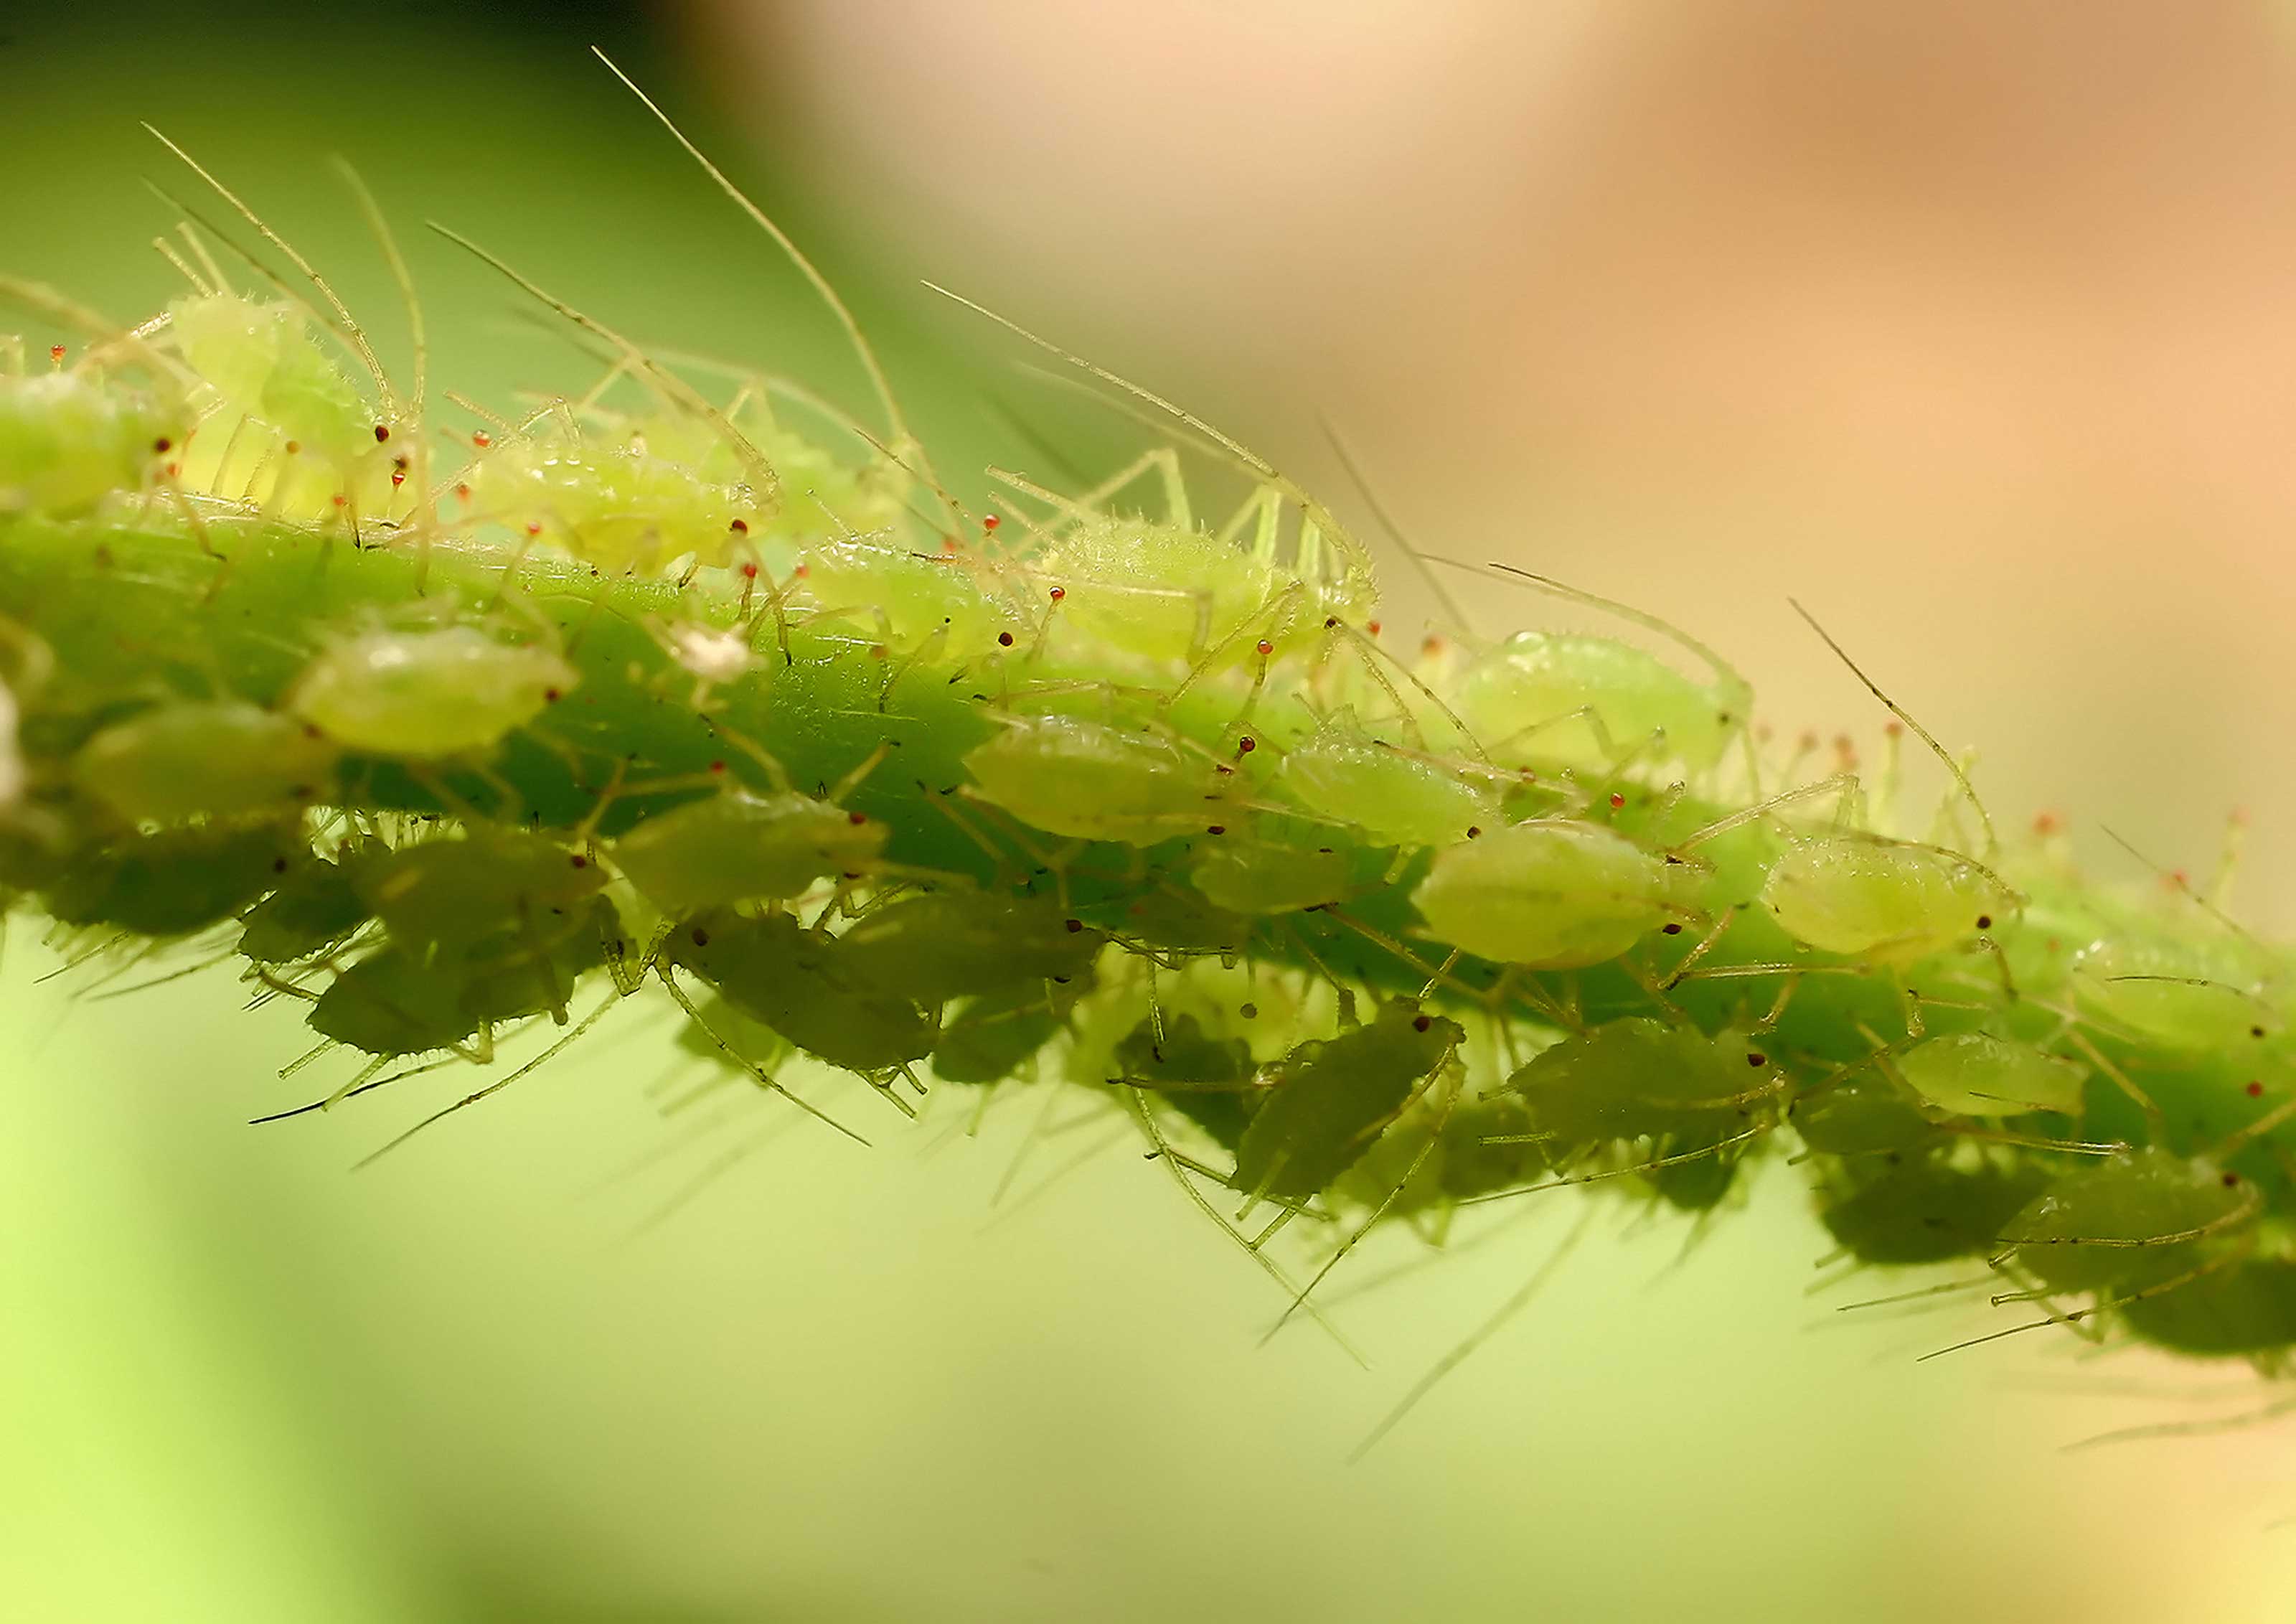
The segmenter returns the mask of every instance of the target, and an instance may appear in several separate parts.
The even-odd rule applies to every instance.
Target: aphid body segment
[[[1543,969],[1580,968],[1618,957],[1650,931],[1695,913],[1694,869],[1652,855],[1629,839],[1597,824],[1567,819],[1532,819],[1441,849],[1411,896],[1429,937],[1499,963]]]
[[[1304,1202],[1323,1191],[1357,1161],[1422,1083],[1457,1049],[1465,1034],[1457,1022],[1424,1013],[1408,999],[1384,1004],[1374,1021],[1327,1040],[1310,1040],[1260,1070],[1259,1102],[1238,1144],[1235,1186],[1255,1196]]]
[[[840,956],[848,973],[886,992],[931,1005],[964,997],[1002,993],[1021,985],[1073,980],[1086,973],[1106,938],[1066,915],[1050,898],[975,894],[952,889],[902,898],[865,914],[840,936]]]
[[[155,471],[190,431],[190,415],[179,406],[171,408],[149,391],[96,378],[76,369],[25,376],[0,376],[0,514],[26,512],[67,516],[84,512],[110,494],[149,489]]]
[[[890,832],[883,824],[794,791],[761,794],[730,789],[652,816],[614,841],[613,862],[647,899],[672,916],[711,906],[798,897],[822,880],[866,872],[876,863]]]
[[[579,672],[547,647],[506,644],[470,625],[451,625],[427,631],[374,631],[349,637],[325,649],[308,665],[288,694],[288,709],[345,750],[396,757],[432,758],[488,751],[579,682]]]
[[[2128,1033],[2185,1054],[2235,1046],[2242,1039],[2279,1031],[2286,1023],[2286,1009],[2276,991],[2270,962],[2252,943],[2219,929],[2209,936],[2121,929],[2088,944],[2076,956],[2070,975],[2080,1009],[2117,1032]]]
[[[1808,946],[1877,964],[1908,964],[1961,946],[2013,918],[2022,898],[1988,868],[1957,851],[1857,833],[1824,834],[1795,844],[1770,867],[1761,900],[1790,936]]]
[[[101,730],[74,756],[73,775],[79,787],[125,821],[176,822],[199,816],[225,816],[278,811],[324,800],[332,788],[337,747],[307,723],[239,701],[177,701],[162,704]]]

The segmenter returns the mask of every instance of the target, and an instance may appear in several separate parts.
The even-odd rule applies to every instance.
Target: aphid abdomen
[[[1608,638],[1527,630],[1475,659],[1459,677],[1455,703],[1463,719],[1498,761],[1512,766],[1601,767],[1655,747],[1655,755],[1696,769],[1713,767],[1742,718],[1725,695],[1683,675],[1640,649]]]
[[[931,1005],[960,997],[996,993],[1019,984],[1077,978],[1087,971],[1106,938],[1065,913],[1050,898],[1021,898],[942,890],[903,898],[866,914],[840,936],[840,957],[847,973],[887,993]]]
[[[1354,738],[1327,727],[1286,752],[1272,781],[1275,790],[1314,815],[1356,825],[1374,842],[1404,846],[1447,846],[1496,828],[1501,821],[1497,797],[1485,785],[1470,781],[1448,763],[1424,759],[1370,738]]]
[[[126,837],[72,856],[42,890],[42,903],[51,916],[67,924],[105,924],[156,939],[182,935],[218,923],[256,900],[284,873],[300,838],[295,825],[269,823],[199,824]]]
[[[1234,1185],[1250,1195],[1302,1202],[1321,1193],[1357,1161],[1425,1078],[1464,1040],[1464,1029],[1452,1021],[1426,1014],[1409,1000],[1394,1000],[1382,1007],[1376,1021],[1328,1040],[1311,1040],[1262,1070],[1259,1103],[1238,1145]]]
[[[1855,1158],[1838,1164],[1819,1193],[1820,1218],[1837,1243],[1865,1263],[1901,1266],[1933,1263],[1996,1250],[2006,1225],[2045,1185],[2047,1175],[2030,1166],[2006,1166],[1990,1160],[1970,1164],[1940,1152]]]
[[[1355,885],[1353,852],[1332,848],[1309,849],[1246,839],[1207,843],[1194,852],[1188,882],[1214,905],[1239,915],[1254,915],[1288,913],[1342,900]]]
[[[269,895],[246,914],[237,951],[256,964],[277,965],[313,956],[346,939],[372,915],[357,892],[348,863],[316,857],[299,861]]]
[[[1616,957],[1660,926],[1693,912],[1684,896],[1688,865],[1669,865],[1626,838],[1592,823],[1546,818],[1516,824],[1443,849],[1411,896],[1428,936],[1493,961],[1541,970],[1591,966]]]
[[[1748,1049],[1712,1040],[1691,1027],[1643,1016],[1607,1022],[1581,1036],[1567,1037],[1532,1058],[1509,1078],[1508,1089],[1524,1101],[1538,1128],[1563,1150],[1643,1138],[1682,1137],[1688,1148],[1713,1144],[1743,1127],[1757,1100],[1776,1091],[1763,1055],[1752,1052],[1759,1064],[1748,1066]]]
[[[1144,1021],[1117,1045],[1112,1060],[1119,1074],[1111,1080],[1153,1090],[1225,1149],[1235,1152],[1264,1094],[1252,1087],[1254,1066],[1249,1044],[1238,1038],[1220,1038],[1207,1033],[1194,1015],[1182,1013],[1165,1021],[1160,1036],[1152,1021]]]
[[[948,1013],[931,1056],[934,1073],[947,1082],[972,1085],[992,1084],[1016,1073],[1067,1028],[1070,1011],[1078,997],[1091,988],[1092,978],[1088,971],[1066,979],[1018,985],[965,1000]]]
[[[353,884],[363,903],[383,923],[394,943],[451,956],[504,929],[549,934],[554,922],[570,918],[604,883],[605,875],[584,857],[543,837],[512,830],[481,829],[463,839],[428,841],[365,858],[353,872]]]
[[[2013,1115],[2039,1110],[2075,1114],[2080,1108],[2087,1073],[2082,1066],[2023,1045],[1982,1032],[1948,1034],[1925,1040],[1895,1059],[1898,1072],[1932,1106],[1956,1115],[1984,1118]]]
[[[2195,1357],[2247,1357],[2276,1365],[2296,1343],[2296,1259],[2276,1257],[2239,1260],[2203,1272],[2169,1290],[2145,1294],[2123,1304],[2118,1311],[2134,1333],[2155,1347]]]

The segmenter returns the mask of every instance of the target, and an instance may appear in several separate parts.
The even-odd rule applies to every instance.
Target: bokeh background
[[[407,235],[446,381],[487,399],[574,382],[580,364],[419,221],[468,230],[567,297],[649,340],[768,362],[858,401],[859,377],[795,279],[586,53],[606,45],[805,240],[859,308],[950,469],[1061,443],[1086,460],[1133,431],[1013,367],[1018,347],[914,285],[931,275],[1206,412],[1363,517],[1317,426],[1328,415],[1423,547],[1542,569],[1679,619],[1740,660],[1777,727],[1875,732],[1871,706],[1790,614],[1795,594],[1940,735],[1980,752],[1980,783],[2005,820],[2061,808],[2098,867],[2142,874],[2106,827],[2165,864],[2206,867],[2234,806],[2255,820],[2241,908],[2265,929],[2296,931],[2295,568],[2296,19],[2280,4],[812,4],[562,7],[539,23],[421,5],[81,8],[0,21],[0,263],[132,316],[174,291],[147,242],[175,217],[142,182],[185,188],[138,119],[184,143],[320,259],[402,357],[388,283],[324,158],[353,159]],[[713,1104],[669,1114],[678,1058],[660,1026],[611,1027],[548,1071],[356,1176],[349,1163],[464,1087],[447,1072],[318,1120],[244,1127],[340,1079],[275,1075],[304,1047],[290,1013],[242,1013],[216,977],[95,1002],[20,929],[0,969],[0,1582],[11,1617],[84,1620],[1607,1618],[2276,1620],[2296,1602],[2296,1447],[2285,1428],[2060,1453],[2107,1427],[2221,1415],[2259,1396],[2241,1373],[2078,1357],[2038,1338],[1915,1366],[1967,1321],[1845,1317],[1807,1292],[1823,1241],[1783,1169],[1702,1234],[1611,1205],[1544,1294],[1358,1465],[1346,1456],[1394,1399],[1543,1260],[1577,1216],[1562,1204],[1339,1305],[1370,1373],[1308,1329],[1255,1346],[1280,1302],[1131,1150],[1084,1122],[1016,1163],[1028,1113],[938,1120],[867,1152]],[[1479,586],[1482,630],[1542,611]],[[1406,1243],[1371,1259],[1357,1283],[1423,1257]]]

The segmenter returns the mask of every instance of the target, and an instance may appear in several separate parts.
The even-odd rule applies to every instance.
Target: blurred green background
[[[337,1061],[281,1081],[304,1044],[291,1011],[239,1012],[226,976],[95,1002],[19,928],[0,976],[0,1579],[8,1616],[69,1620],[669,1620],[1492,1618],[2267,1620],[2296,1603],[2296,1480],[2284,1429],[2059,1454],[2106,1427],[2240,1408],[2244,1374],[2077,1357],[2069,1340],[2030,1339],[1915,1366],[1967,1317],[1854,1321],[1806,1293],[1823,1241],[1783,1168],[1701,1236],[1613,1202],[1552,1286],[1358,1465],[1346,1456],[1398,1396],[1557,1245],[1578,1210],[1562,1202],[1339,1307],[1371,1373],[1307,1327],[1255,1346],[1281,1302],[1123,1137],[1086,1122],[1036,1152],[996,1205],[1035,1107],[1007,1103],[971,1138],[951,1111],[864,1152],[750,1101],[661,1113],[676,1056],[660,1021],[622,1013],[561,1063],[355,1176],[351,1162],[468,1085],[449,1070],[319,1119],[243,1126],[340,1081]],[[2067,660],[2011,651],[1972,675],[1935,604],[2031,636],[2095,635],[2095,615],[2017,593],[2047,574],[2050,530],[1993,577],[1895,545],[1890,492],[1939,457],[1917,434],[1859,510],[1817,418],[1805,426],[1833,543],[1817,556],[1757,545],[1794,482],[1734,504],[1700,484],[1702,422],[1603,438],[1602,412],[1550,427],[1589,455],[1564,479],[1498,396],[1387,385],[1447,376],[1490,309],[1409,293],[1407,254],[1384,283],[1320,235],[1347,217],[1290,183],[1385,152],[1364,185],[1384,198],[1428,176],[1427,231],[1478,216],[1457,156],[1412,123],[1496,12],[1464,6],[1444,52],[1392,57],[1363,117],[1421,136],[1320,151],[1273,67],[1254,79],[1263,146],[1218,120],[1242,92],[1214,67],[1293,58],[1323,97],[1347,87],[1335,37],[1378,8],[1273,8],[1247,21],[1187,6],[1083,27],[1084,6],[566,8],[537,26],[432,8],[122,10],[0,22],[0,262],[133,319],[174,291],[148,241],[174,218],[141,182],[187,186],[135,121],[159,124],[316,256],[398,355],[391,290],[324,158],[352,158],[403,231],[432,323],[441,381],[486,399],[578,381],[582,365],[419,221],[439,217],[641,339],[767,362],[859,402],[859,375],[793,276],[586,53],[604,44],[800,234],[865,315],[947,468],[1025,455],[998,400],[1089,446],[1111,432],[1002,368],[1013,351],[906,283],[936,272],[1312,464],[1319,406],[1461,547],[1581,548],[1585,578],[1723,636],[1814,570],[1900,673],[1936,680],[1939,730],[2003,759],[2013,811],[2069,783],[2102,812],[2204,851],[2218,808],[2277,783],[2244,778],[2262,717],[2145,716],[2194,759],[2112,777],[2053,683]],[[1393,295],[1311,332],[1263,301],[1316,295],[1282,258],[1291,213],[1343,293]],[[1821,660],[1784,672],[1753,660],[1776,718],[1855,716]],[[2220,578],[2189,636],[2134,651],[2179,672],[2214,636],[2236,673],[2243,613]],[[1064,227],[1025,154],[1051,170],[1102,161]],[[1133,74],[1104,96],[1136,144],[1094,148],[1093,76]],[[1594,78],[1524,72],[1521,105],[1570,104]],[[1725,546],[1744,550],[1733,599],[1698,572]],[[1402,1240],[1360,1264],[1357,1283],[1425,1255]],[[1773,51],[1803,39],[1784,5],[1760,13]],[[1555,170],[1581,149],[1522,137]]]

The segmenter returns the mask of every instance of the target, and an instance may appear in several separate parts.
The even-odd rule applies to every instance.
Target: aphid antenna
[[[748,439],[693,385],[654,360],[633,342],[545,290],[491,252],[444,224],[430,220],[429,228],[466,250],[576,326],[611,345],[676,404],[706,420],[742,461],[762,488],[760,500],[769,506],[779,499],[781,483],[778,472]]]
[[[921,443],[912,432],[888,377],[861,324],[832,283],[783,228],[739,187],[689,139],[661,107],[601,49],[593,45],[593,53],[635,95],[729,199],[767,234],[813,288],[837,321],[863,368],[884,413],[892,439],[906,447],[914,447],[920,462],[926,460]],[[939,482],[927,472],[923,476],[939,489]],[[964,522],[961,509],[955,512],[960,524]]]
[[[1998,849],[1997,834],[1992,818],[1958,760],[1953,757],[1922,723],[1884,691],[1859,667],[1844,648],[1799,600],[1789,598],[1788,603],[1866,690],[1920,739],[1945,767],[1957,789],[1975,812],[1983,833],[1986,859],[1988,863]]]
[[[1332,539],[1344,558],[1349,576],[1368,576],[1370,562],[1365,550],[1327,510],[1298,484],[1237,440],[1170,400],[1044,338],[1007,317],[940,284],[926,280],[924,286],[1003,327],[1028,341],[1159,410],[1212,441],[1220,450],[1292,500]]]
[[[316,267],[240,198],[168,136],[147,122],[143,127],[247,221],[266,242],[285,256],[329,305],[357,355],[382,394],[385,415],[397,416],[395,392],[367,336],[352,313]]]
[[[1330,416],[1319,411],[1316,418],[1338,463],[1379,525],[1404,553],[1413,570],[1434,596],[1456,632],[1474,638],[1481,636],[1463,603],[1450,591],[1433,567],[1433,561],[1415,546],[1385,506]]]
[[[2250,946],[2263,948],[2264,945],[2251,931],[2231,917],[2220,906],[2213,894],[2218,888],[2212,884],[2208,894],[2195,889],[2181,871],[2170,869],[2138,849],[2134,843],[2106,824],[2097,825],[2106,837],[2221,926]]]
[[[186,200],[152,179],[144,177],[144,187],[178,215],[177,229],[189,242],[198,247],[202,262],[212,274],[212,289],[200,286],[204,278],[191,276],[189,267],[176,262],[197,291],[237,297],[232,280],[219,270],[195,226],[219,242],[228,253],[283,301],[291,305],[332,339],[365,371],[368,365],[350,332],[331,311],[316,307],[292,280],[277,271]],[[172,313],[162,313],[172,323]]]
[[[118,347],[156,377],[163,377],[185,393],[199,381],[175,359],[148,342],[136,330],[122,328],[86,306],[41,283],[0,275],[0,299],[85,335],[96,344]]]

